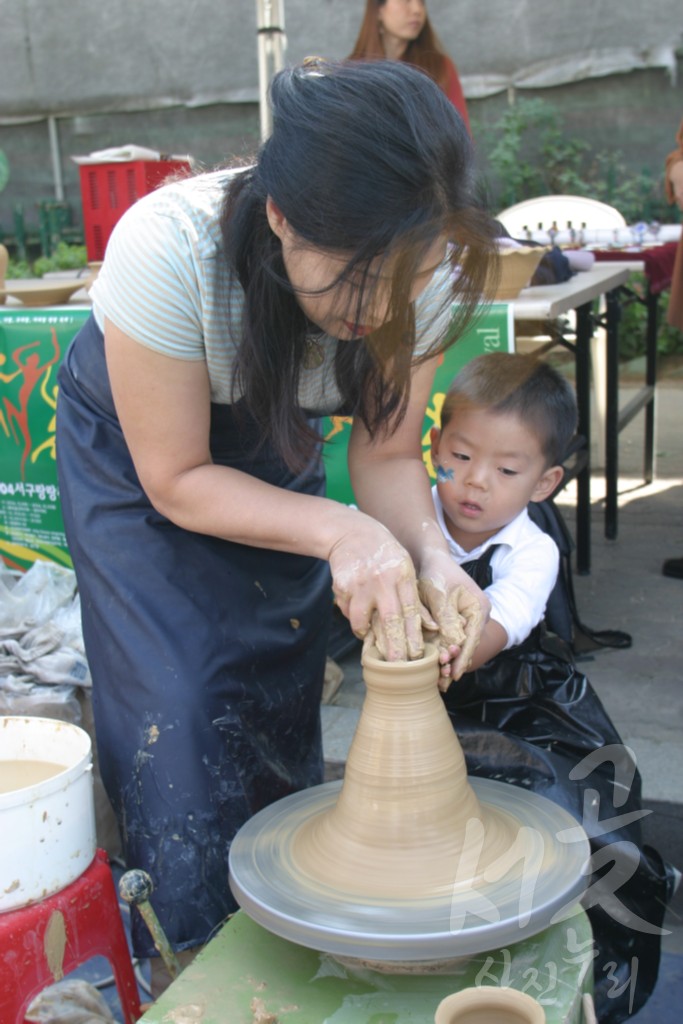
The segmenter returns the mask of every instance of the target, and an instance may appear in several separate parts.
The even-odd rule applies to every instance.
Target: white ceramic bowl
[[[80,279],[57,280],[31,279],[5,280],[4,288],[0,292],[3,297],[11,296],[27,306],[40,306],[59,305],[67,303],[74,294],[85,286],[85,281]]]

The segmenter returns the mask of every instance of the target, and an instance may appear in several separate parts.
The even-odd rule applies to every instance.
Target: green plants
[[[521,100],[509,107],[488,132],[484,129],[483,136],[492,138],[491,146],[483,146],[494,174],[493,189],[494,206],[499,209],[535,196],[569,190],[569,179],[576,179],[579,160],[588,146],[579,140],[567,140],[562,137],[555,109],[541,99]]]
[[[41,277],[51,271],[79,269],[87,266],[87,254],[86,247],[82,245],[70,245],[60,241],[50,257],[40,256],[31,263],[27,260],[10,259],[6,277],[10,279]]]
[[[87,254],[85,245],[70,245],[64,242],[59,242],[50,256],[42,256],[36,259],[33,264],[33,269],[35,276],[42,276],[49,271],[72,269],[78,269],[87,265]]]
[[[620,359],[627,362],[645,354],[645,340],[647,325],[647,311],[644,304],[647,288],[647,283],[644,274],[632,274],[627,285],[633,294],[632,301],[623,303],[622,314],[619,326],[619,345]],[[657,336],[657,348],[660,356],[683,355],[683,332],[667,324],[663,312],[666,304],[664,300],[660,304],[660,312]]]
[[[6,275],[7,279],[14,279],[29,278],[33,276],[30,263],[26,260],[22,260],[10,258]]]
[[[10,171],[9,162],[4,151],[0,149],[0,191],[1,193],[6,186],[10,177]]]
[[[534,196],[563,193],[578,194],[605,202],[618,208],[629,223],[644,220],[672,221],[678,218],[676,211],[665,202],[661,176],[655,177],[647,166],[636,173],[627,168],[621,153],[613,150],[591,153],[588,142],[567,135],[561,126],[561,114],[552,104],[540,99],[519,99],[489,128],[476,126],[473,133],[482,140],[481,148],[492,173],[487,183],[490,209],[499,210]]]

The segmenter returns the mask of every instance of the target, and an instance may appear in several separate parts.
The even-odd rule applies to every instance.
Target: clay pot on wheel
[[[434,1020],[436,1024],[495,1024],[545,1024],[546,1018],[543,1008],[529,995],[514,989],[484,986],[468,988],[447,997],[439,1003]]]

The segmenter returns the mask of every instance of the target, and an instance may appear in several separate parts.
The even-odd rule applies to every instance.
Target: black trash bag
[[[574,274],[569,261],[560,248],[553,245],[542,257],[530,281],[530,286],[551,285],[564,282],[570,279]],[[530,245],[526,241],[524,245]]]
[[[444,694],[444,702],[463,747],[469,775],[500,780],[544,795],[569,811],[584,827],[590,840],[592,873],[583,903],[592,924],[596,1013],[602,1024],[619,1024],[643,1006],[653,991],[658,975],[663,917],[675,887],[675,873],[653,848],[643,845],[641,821],[648,813],[641,804],[641,778],[631,751],[624,744],[588,679],[575,668],[569,645],[540,625],[523,644],[504,652],[479,669],[464,676]],[[486,585],[491,549],[478,562],[464,565],[481,587]]]
[[[551,497],[540,502],[530,502],[527,510],[532,521],[553,539],[560,553],[560,563],[557,581],[549,597],[545,612],[545,621],[548,629],[569,643],[575,655],[606,647],[625,649],[632,645],[631,635],[621,630],[608,629],[596,630],[585,624],[580,618],[574,590],[571,560],[574,544],[564,519]],[[576,438],[578,447],[583,439]]]

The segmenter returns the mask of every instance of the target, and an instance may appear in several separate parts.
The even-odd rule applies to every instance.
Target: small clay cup
[[[539,1003],[527,994],[511,988],[487,986],[467,988],[444,998],[437,1008],[434,1020],[435,1024],[545,1024],[546,1020],[545,1012]]]

